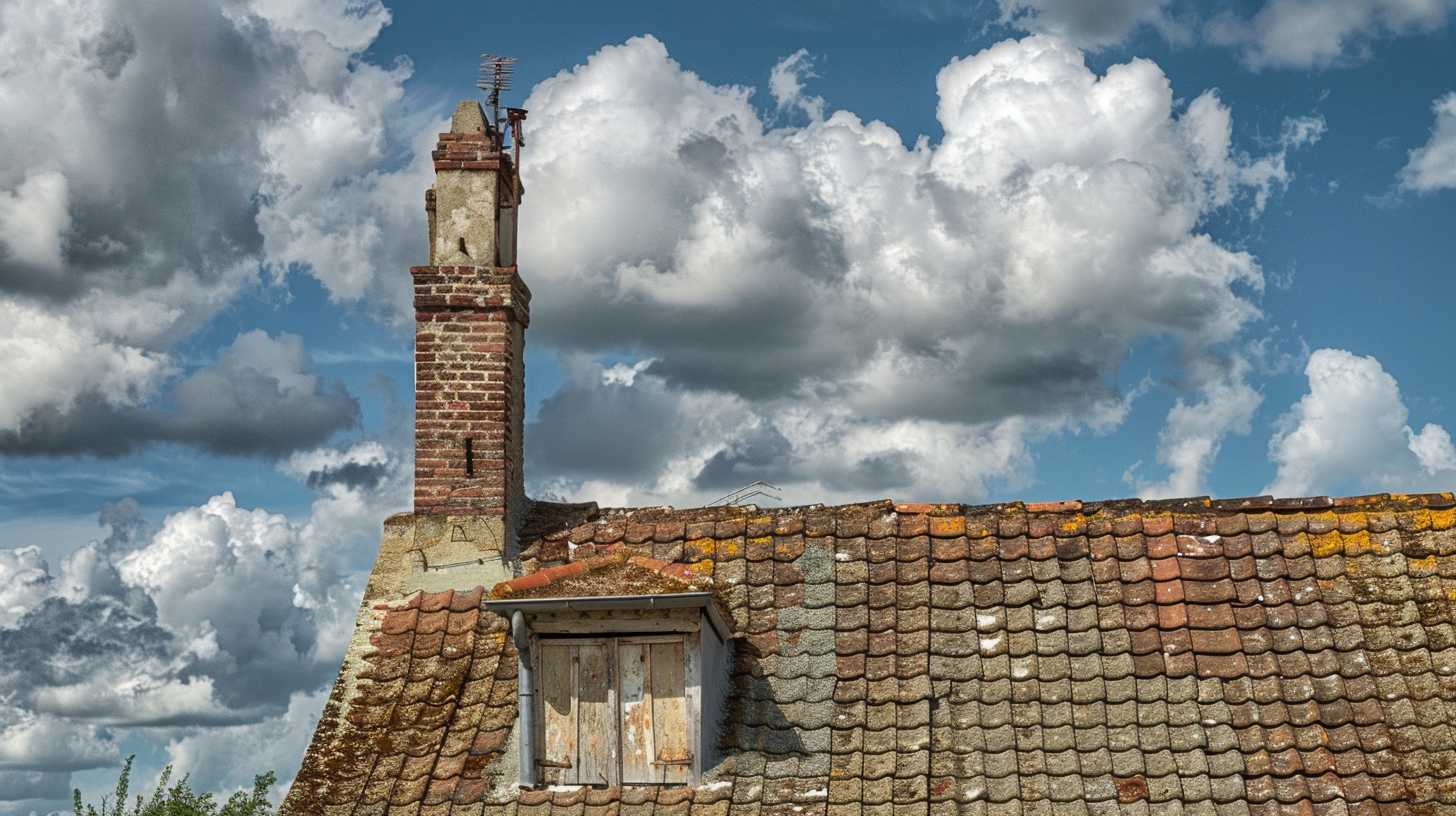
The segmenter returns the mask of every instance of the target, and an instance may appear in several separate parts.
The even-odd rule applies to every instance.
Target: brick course
[[[530,293],[514,267],[423,266],[412,268],[416,315],[416,414],[415,509],[417,513],[466,513],[512,517],[511,504],[520,509],[524,502],[522,474],[522,418],[524,410],[524,331],[529,321]]]

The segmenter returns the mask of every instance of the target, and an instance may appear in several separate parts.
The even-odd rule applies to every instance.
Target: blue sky
[[[1143,495],[1339,494],[1456,488],[1456,381],[1447,375],[1456,280],[1456,3],[1350,2],[1343,17],[1299,0],[1228,3],[1218,10],[1166,0],[1127,0],[1096,9],[1057,0],[894,3],[591,4],[383,4],[376,2],[87,3],[0,9],[0,122],[0,140],[0,648],[28,655],[69,615],[121,622],[89,634],[105,647],[73,665],[0,674],[1,813],[48,812],[73,782],[96,786],[132,750],[148,774],[172,760],[222,790],[248,781],[229,753],[248,749],[290,776],[337,663],[383,516],[408,506],[411,381],[407,265],[424,261],[422,201],[433,134],[457,99],[470,97],[479,51],[520,57],[511,103],[530,107],[520,272],[535,292],[528,358],[527,478],[534,495],[624,504],[701,503],[757,477],[783,485],[788,501],[1090,499]],[[124,693],[87,686],[86,665],[126,678]],[[270,605],[289,610],[275,624],[236,624]]]

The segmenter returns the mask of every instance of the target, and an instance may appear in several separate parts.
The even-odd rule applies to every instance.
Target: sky
[[[144,782],[172,763],[200,788],[228,792],[270,769],[291,780],[340,661],[385,516],[408,508],[412,464],[409,265],[425,262],[423,191],[432,181],[428,153],[456,100],[471,97],[480,51],[520,58],[508,103],[529,108],[519,271],[534,293],[528,342],[526,472],[530,495],[613,505],[704,504],[759,478],[780,487],[783,502],[1089,500],[1134,496],[1336,495],[1456,489],[1456,378],[1449,377],[1456,243],[1456,0],[1263,0],[1209,5],[1170,0],[916,2],[399,4],[370,0],[31,0],[0,7],[0,816],[65,810],[73,785],[99,795],[130,753]]]

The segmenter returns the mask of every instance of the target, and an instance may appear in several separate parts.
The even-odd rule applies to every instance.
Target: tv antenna
[[[482,52],[477,87],[486,93],[492,112],[492,124],[499,130],[500,97],[502,91],[509,90],[518,58]]]
[[[756,499],[767,499],[773,501],[782,501],[780,488],[762,480],[757,480],[749,484],[743,486],[734,491],[711,502],[706,506],[740,506],[745,505]]]

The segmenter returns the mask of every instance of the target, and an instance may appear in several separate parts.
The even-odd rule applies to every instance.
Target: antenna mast
[[[477,87],[486,93],[492,112],[492,123],[499,132],[500,93],[509,89],[517,61],[515,57],[482,53]]]

